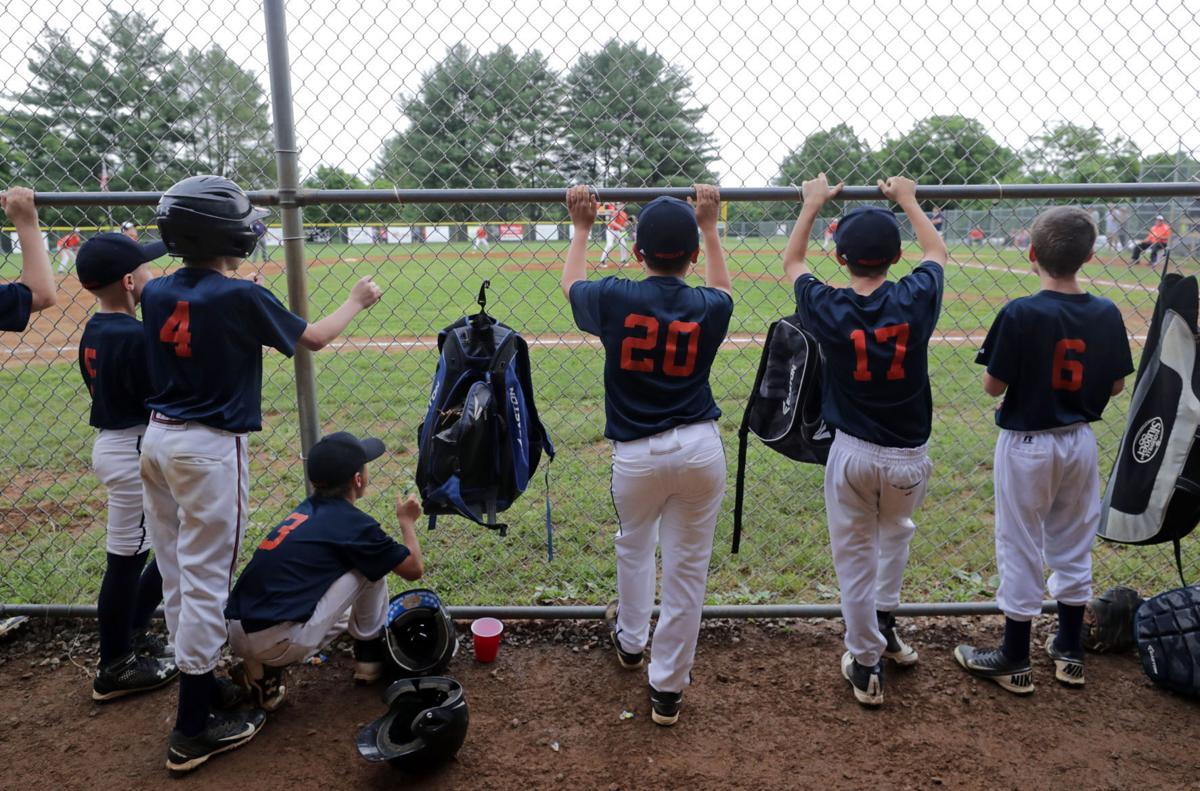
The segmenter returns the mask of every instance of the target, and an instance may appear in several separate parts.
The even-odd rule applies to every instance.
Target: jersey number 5
[[[662,368],[664,375],[679,377],[688,377],[694,372],[700,337],[700,324],[695,322],[671,321],[668,326]],[[620,366],[622,370],[646,373],[653,373],[655,369],[655,360],[647,354],[657,348],[660,323],[656,318],[638,314],[629,314],[623,323],[626,329],[644,329],[644,336],[626,336],[621,347]],[[679,362],[679,343],[681,335],[687,335],[687,347],[683,363]]]
[[[907,350],[910,328],[908,323],[878,327],[873,333],[876,343],[884,344],[895,339],[895,349],[891,363],[886,373],[886,379],[890,381],[904,380],[906,375],[903,365]],[[867,331],[860,329],[849,333],[854,346],[856,358],[856,365],[853,376],[856,381],[867,382],[872,381],[872,374],[868,366],[867,343]]]
[[[159,334],[160,342],[174,344],[175,353],[177,357],[191,358],[192,354],[190,343],[192,336],[189,332],[189,303],[185,301],[178,301],[174,310],[162,327]]]
[[[1072,392],[1080,390],[1083,384],[1084,368],[1082,361],[1067,358],[1067,352],[1082,353],[1086,351],[1086,344],[1083,339],[1060,339],[1056,345],[1053,359],[1052,384],[1052,389]]]

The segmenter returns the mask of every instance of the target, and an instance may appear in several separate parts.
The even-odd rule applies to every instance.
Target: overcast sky
[[[1129,136],[1145,151],[1200,150],[1200,53],[1200,2],[1177,0],[1127,2],[957,2],[933,3],[892,0],[810,0],[772,3],[747,0],[676,2],[621,0],[511,0],[507,3],[449,0],[394,2],[313,0],[289,3],[289,35],[302,167],[307,170],[323,162],[368,175],[382,141],[405,124],[394,98],[417,90],[422,76],[458,41],[486,51],[502,44],[541,51],[556,69],[567,69],[582,52],[594,51],[613,36],[651,48],[690,75],[697,103],[709,106],[704,126],[716,135],[720,159],[714,166],[726,186],[762,185],[776,175],[780,159],[813,131],[846,121],[873,146],[910,128],[915,121],[932,114],[959,113],[979,118],[1001,142],[1019,148],[1046,126],[1065,120]],[[107,2],[89,0],[0,0],[0,31],[10,39],[0,50],[4,90],[17,92],[28,80],[26,51],[45,23],[66,31],[74,42],[93,34],[106,7],[137,8],[162,20],[173,44],[205,47],[215,40],[267,86],[264,22],[260,3],[225,0]]]

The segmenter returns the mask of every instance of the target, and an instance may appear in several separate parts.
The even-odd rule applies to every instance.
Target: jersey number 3
[[[185,301],[178,301],[174,310],[162,327],[159,334],[160,342],[174,344],[174,350],[177,357],[189,358],[193,355],[190,343],[192,336],[189,331],[189,303]]]
[[[275,538],[271,539],[264,538],[258,548],[262,550],[269,551],[278,547],[291,532],[307,520],[310,516],[296,512],[293,512],[280,524]]]
[[[695,371],[701,328],[698,322],[671,321],[668,326],[661,371],[667,376],[688,377]],[[628,336],[622,341],[620,363],[621,370],[653,374],[655,370],[655,360],[647,354],[657,348],[660,324],[656,318],[638,314],[628,314],[623,324],[626,329],[643,329],[645,334],[639,336]],[[681,335],[687,335],[686,353],[683,362],[679,361],[679,344]]]

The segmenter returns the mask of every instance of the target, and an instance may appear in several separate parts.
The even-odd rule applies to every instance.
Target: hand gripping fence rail
[[[295,313],[316,319],[338,306],[352,282],[369,274],[385,296],[326,351],[264,356],[264,430],[251,438],[251,511],[241,562],[305,493],[303,462],[319,434],[340,429],[383,438],[390,452],[373,466],[365,510],[384,518],[396,494],[413,486],[417,433],[437,358],[436,332],[471,310],[480,281],[493,282],[489,310],[527,337],[540,414],[559,451],[551,472],[556,560],[545,561],[541,497],[527,495],[511,509],[506,539],[452,518],[421,534],[431,585],[459,617],[598,618],[616,586],[600,345],[576,328],[557,279],[572,229],[563,206],[566,184],[591,183],[601,204],[627,203],[630,214],[653,196],[691,197],[693,183],[723,183],[720,229],[734,283],[735,313],[711,377],[727,445],[732,445],[769,322],[795,310],[780,259],[799,206],[799,183],[821,171],[849,185],[817,221],[808,255],[819,277],[843,283],[826,230],[845,204],[883,201],[875,179],[900,174],[915,178],[924,210],[941,217],[950,255],[942,315],[930,349],[934,472],[912,544],[900,613],[959,615],[996,612],[992,492],[993,402],[982,393],[974,356],[1000,306],[1037,288],[1026,254],[1031,221],[1045,207],[1067,201],[1091,212],[1099,231],[1095,255],[1082,272],[1086,289],[1116,302],[1138,356],[1155,302],[1158,249],[1136,250],[1160,214],[1171,227],[1171,267],[1200,273],[1200,105],[1189,86],[1200,65],[1200,20],[1167,2],[1134,10],[1110,1],[1103,11],[1069,0],[1043,9],[970,0],[934,12],[878,4],[850,24],[833,0],[796,4],[675,2],[647,25],[641,4],[616,0],[603,11],[559,0],[515,1],[503,13],[454,0],[430,6],[349,2],[196,3],[173,15],[84,0],[68,15],[0,0],[0,29],[12,31],[0,63],[0,185],[32,185],[54,263],[63,267],[58,306],[36,315],[26,333],[0,333],[0,414],[8,441],[0,450],[0,615],[91,616],[104,564],[104,491],[89,469],[92,437],[77,359],[80,333],[96,302],[74,279],[61,239],[129,225],[155,239],[151,208],[171,182],[198,171],[229,175],[272,212],[263,244],[248,263]],[[730,507],[719,518],[705,617],[835,617],[839,610],[824,521],[821,471],[750,445],[744,549],[729,556]],[[1169,550],[1099,544],[1093,554],[1097,588],[1124,583],[1151,594],[1173,583]],[[588,251],[592,277],[635,265],[627,240],[610,237],[601,218]],[[1106,476],[1129,408],[1127,392],[1094,424]],[[20,272],[10,228],[0,234],[0,280]],[[1055,32],[1053,52],[1026,47],[1033,29]],[[916,263],[911,229],[901,220],[907,250],[897,275]],[[1196,578],[1200,556],[1185,542],[1187,576]]]

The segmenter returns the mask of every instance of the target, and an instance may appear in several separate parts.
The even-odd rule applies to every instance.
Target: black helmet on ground
[[[402,676],[437,675],[445,670],[456,653],[458,646],[457,634],[449,612],[435,592],[427,589],[419,588],[400,593],[390,599],[384,632],[390,660]]]
[[[358,734],[356,740],[358,751],[366,760],[374,762],[387,761],[398,768],[410,771],[429,770],[453,758],[464,743],[469,723],[469,712],[461,684],[450,678],[434,676],[399,680],[390,685],[384,694],[384,702],[389,708],[385,715],[364,727]]]
[[[213,175],[197,175],[178,181],[160,199],[156,212],[156,220],[162,238],[170,255],[190,260],[203,260],[226,256],[246,258],[254,251],[258,237],[252,225],[266,215],[266,211],[253,206],[245,192],[230,179]]]

